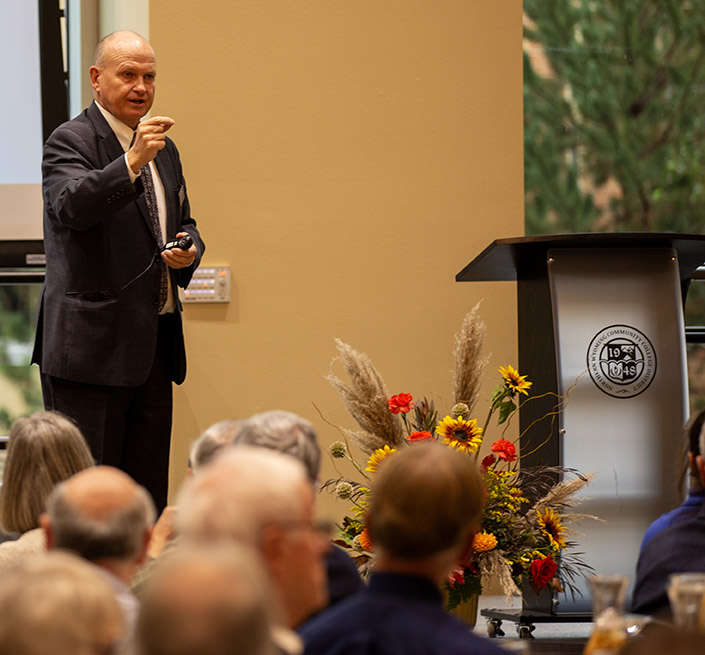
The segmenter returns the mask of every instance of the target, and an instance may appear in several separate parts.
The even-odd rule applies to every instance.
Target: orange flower
[[[373,548],[373,544],[371,538],[369,534],[368,528],[364,528],[360,536],[360,545],[364,550],[368,552],[372,552]]]
[[[413,408],[415,403],[412,400],[412,395],[407,393],[401,393],[393,396],[388,401],[389,411],[394,414],[407,413]]]
[[[513,462],[516,458],[516,448],[512,443],[504,439],[499,439],[492,444],[491,449],[493,453],[496,453],[497,457],[508,462]]]
[[[410,434],[407,439],[408,443],[413,443],[425,441],[435,441],[433,435],[428,431],[418,431]]]
[[[494,534],[483,532],[475,535],[473,541],[473,550],[476,552],[483,552],[493,550],[497,545],[498,541]]]

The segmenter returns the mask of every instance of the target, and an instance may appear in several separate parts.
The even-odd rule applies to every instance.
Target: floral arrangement
[[[341,362],[347,374],[347,384],[331,372],[327,378],[339,392],[346,407],[362,430],[356,431],[340,428],[345,440],[333,442],[330,449],[332,457],[350,460],[360,479],[342,476],[323,485],[351,504],[351,511],[343,518],[337,543],[352,550],[362,573],[366,574],[374,564],[374,548],[365,528],[365,513],[371,499],[370,483],[382,461],[404,448],[421,441],[434,440],[477,459],[491,424],[503,430],[491,444],[489,453],[478,462],[487,493],[481,521],[482,530],[473,538],[472,551],[446,581],[447,607],[451,609],[470,597],[482,592],[483,579],[497,578],[507,596],[519,594],[525,582],[538,594],[549,585],[554,591],[575,590],[572,580],[591,569],[574,553],[568,552],[573,545],[569,524],[585,516],[572,512],[576,494],[591,478],[560,467],[521,467],[515,443],[505,438],[508,424],[522,402],[529,402],[532,382],[509,365],[499,368],[501,380],[489,397],[489,407],[483,426],[473,417],[487,360],[481,355],[486,330],[476,307],[465,317],[461,329],[455,337],[455,404],[442,418],[432,402],[424,398],[416,401],[410,393],[389,394],[380,375],[367,356],[336,339]],[[349,439],[362,450],[366,458],[363,465],[351,455]],[[567,399],[559,398],[551,421]]]

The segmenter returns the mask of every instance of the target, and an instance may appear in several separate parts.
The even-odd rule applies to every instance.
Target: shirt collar
[[[124,151],[127,152],[130,148],[134,133],[134,130],[125,124],[100,105],[97,101],[94,101],[96,105],[110,126]]]

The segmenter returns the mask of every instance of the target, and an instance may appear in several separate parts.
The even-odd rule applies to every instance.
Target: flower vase
[[[527,610],[543,612],[549,614],[555,614],[555,608],[558,603],[555,601],[552,588],[548,585],[538,594],[531,586],[528,580],[523,580],[522,587],[523,608]]]
[[[470,628],[474,628],[476,624],[477,619],[479,595],[472,595],[467,599],[460,602],[454,609],[450,610],[450,613],[467,625]]]

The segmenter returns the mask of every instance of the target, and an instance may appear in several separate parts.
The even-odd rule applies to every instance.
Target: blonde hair
[[[57,412],[41,411],[15,421],[11,428],[3,477],[3,485],[0,494],[0,523],[5,531],[23,533],[38,527],[40,514],[44,511],[47,498],[57,483],[94,464],[90,451],[78,427],[67,418]]]
[[[0,652],[28,655],[91,655],[108,651],[124,637],[124,619],[114,591],[92,565],[69,553],[54,551],[23,565],[3,577],[0,587]]]

